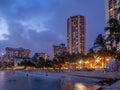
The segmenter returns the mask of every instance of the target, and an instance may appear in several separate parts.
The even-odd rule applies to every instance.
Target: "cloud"
[[[37,30],[31,29],[30,29],[27,27],[18,22],[13,22],[13,20],[11,24],[11,22],[9,22],[8,27],[8,29],[10,33],[9,35],[5,35],[5,38],[8,38],[8,40],[3,40],[0,42],[1,46],[1,47],[5,48],[6,47],[21,47],[30,49],[35,52],[46,52],[47,54],[47,51],[50,55],[50,53],[52,49],[51,49],[53,44],[55,44],[61,41],[61,38],[57,37],[56,35],[60,36],[56,33],[57,32],[43,30],[43,32],[41,29],[41,32],[37,32]]]
[[[6,40],[8,38],[4,38],[6,37],[4,36],[9,34],[8,29],[8,27],[6,21],[2,18],[0,18],[0,40]]]
[[[104,27],[104,8],[103,3],[104,5],[104,0],[99,0],[101,1],[95,0],[0,0],[0,16],[1,14],[0,23],[0,28],[2,27],[0,36],[2,36],[2,38],[0,41],[0,46],[2,50],[1,50],[2,52],[5,47],[19,47],[28,48],[32,50],[34,52],[46,52],[51,53],[52,47],[53,44],[66,43],[67,19],[71,16],[78,14],[85,15],[86,17],[86,24],[87,39],[89,39],[87,42],[87,48],[91,47],[92,45],[89,41],[93,42],[98,33],[101,33]]]

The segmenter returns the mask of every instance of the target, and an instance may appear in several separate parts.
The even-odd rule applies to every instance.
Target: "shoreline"
[[[76,79],[80,77],[82,78],[83,76],[84,80],[86,77],[88,81],[90,78],[90,80],[97,79],[99,79],[94,81],[97,82],[93,85],[91,86],[90,84],[90,88],[88,85],[87,87],[89,87],[89,89],[90,90],[103,90],[107,87],[109,86],[110,88],[112,84],[113,85],[119,81],[120,81],[120,75],[119,77],[120,73],[120,72],[108,72],[104,73],[102,72],[98,72],[84,71],[73,71],[75,72],[71,71],[72,72],[47,72],[49,78],[50,75],[52,77],[57,76],[57,78],[60,77],[58,78],[64,77],[68,77],[68,76],[75,79],[76,77]],[[47,71],[40,72],[42,71],[38,71],[38,74],[40,74],[44,75],[46,72]],[[34,74],[37,74],[34,72],[33,70]]]
[[[101,72],[85,71],[72,71],[68,72],[70,71],[58,72],[52,72],[37,70],[28,71],[22,70],[12,70],[13,73],[14,72],[19,73],[23,73],[26,77],[28,73],[28,77],[31,76],[36,77],[40,77],[46,79],[50,78],[53,79],[58,79],[70,77],[70,78],[75,80],[75,82],[80,81],[78,80],[85,79],[83,80],[90,82],[88,81],[94,82],[93,84],[86,86],[89,88],[91,88],[86,90],[110,90],[108,89],[104,89],[109,87],[110,89],[111,85],[114,90],[114,84],[116,85],[116,83],[120,82],[120,72],[107,72],[105,73]],[[115,89],[116,90],[120,90],[120,89]],[[5,70],[3,70],[1,71],[7,71]],[[8,71],[12,71],[10,70],[7,70]],[[119,86],[118,83],[117,85]]]
[[[38,77],[42,78],[46,80],[46,79],[49,80],[57,80],[55,79],[60,80],[62,80],[68,82],[68,83],[72,81],[72,83],[81,84],[82,82],[83,86],[83,87],[87,88],[84,90],[96,90],[100,88],[101,87],[98,83],[97,85],[98,80],[99,82],[100,80],[92,78],[91,79],[86,77],[85,78],[81,78],[71,75],[69,77],[67,73],[48,73],[48,76],[45,75],[45,72],[38,72],[40,71],[36,72],[37,71],[33,72],[35,71],[30,72],[20,71],[16,71],[16,74],[18,72],[19,73],[23,73],[26,77],[28,73],[28,78],[30,76],[34,77]]]
[[[93,78],[85,76],[84,78],[81,77],[80,79],[80,76],[71,75],[70,73],[68,76],[68,72],[66,73],[58,73],[54,72],[56,73],[47,72],[48,73],[47,77],[45,74],[46,72],[42,72],[38,71],[39,72],[34,71],[30,72],[26,72],[22,71],[22,73],[20,70],[20,73],[29,74],[29,75],[35,77],[33,76],[38,77],[46,79],[48,78],[55,79],[65,79],[69,77],[70,77],[73,82],[76,83],[84,83],[87,89],[85,90],[97,90],[102,87],[100,84],[97,83],[102,80],[98,80],[101,78],[97,78],[91,77]],[[83,79],[87,82],[82,82],[84,81],[80,82],[81,79]],[[85,83],[88,82],[90,83]]]

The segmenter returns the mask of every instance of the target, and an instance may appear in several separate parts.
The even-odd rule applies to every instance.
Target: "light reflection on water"
[[[64,78],[62,82],[61,80],[61,84],[62,90],[96,90],[101,87],[98,85],[91,85],[93,86],[89,85],[91,86],[86,85],[82,82],[83,83],[77,82],[73,82],[73,80],[72,79],[68,77],[69,78]],[[81,81],[82,81],[82,80],[81,79]]]
[[[73,90],[74,88],[74,84],[71,79],[72,78],[67,77],[69,78],[63,78],[65,79],[61,80],[61,86],[62,90]]]
[[[80,83],[76,83],[75,86],[74,90],[97,90],[97,89],[101,87],[98,85],[94,85],[89,87],[84,85],[85,84]]]
[[[78,82],[74,82],[70,79],[72,78],[67,77],[69,78],[64,78],[61,82],[61,87],[62,89],[60,90],[96,90],[100,87],[96,85],[92,86],[88,86],[82,83]]]
[[[84,84],[80,83],[76,83],[75,86],[75,90],[87,90],[87,88]]]
[[[29,76],[28,77],[25,75],[20,74],[11,72],[10,71],[6,72],[4,71],[0,71],[0,90],[97,90],[93,87],[89,87],[82,83],[76,82],[78,83],[76,83],[71,80],[72,79],[68,77],[68,78],[57,79],[41,78],[40,78]]]

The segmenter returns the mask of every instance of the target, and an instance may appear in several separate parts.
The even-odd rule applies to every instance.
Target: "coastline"
[[[100,88],[101,88],[102,84],[101,86],[98,82],[102,80],[99,78],[91,77],[87,76],[83,76],[83,77],[75,75],[78,73],[76,72],[75,74],[75,71],[73,76],[73,74],[70,74],[74,72],[63,72],[65,73],[61,72],[57,73],[59,72],[55,73],[57,72],[50,72],[42,71],[44,72],[40,71],[27,71],[29,72],[23,71],[18,71],[16,72],[22,73],[26,74],[24,75],[29,74],[29,76],[38,77],[46,79],[53,79],[51,80],[56,79],[60,79],[58,80],[62,79],[66,79],[66,80],[70,79],[75,83],[80,83],[81,82],[82,84],[81,79],[84,79],[84,83],[83,81],[84,84],[86,80],[86,83],[89,82],[89,84],[85,84],[87,89],[84,90],[96,90]],[[47,76],[46,74],[47,72]]]
[[[50,76],[55,78],[56,76],[57,78],[60,77],[58,78],[64,77],[68,77],[68,76],[77,80],[81,78],[87,79],[88,80],[92,80],[96,82],[95,84],[91,86],[92,85],[88,86],[90,88],[87,90],[110,90],[106,88],[112,88],[110,87],[114,88],[112,89],[117,88],[113,85],[116,84],[118,82],[120,82],[120,72],[104,72],[106,73],[101,72],[87,71],[71,71],[57,72],[48,72],[44,71],[46,72],[42,71],[44,72],[38,71],[38,74],[46,75],[44,74],[47,73],[49,78]],[[116,90],[120,90],[120,89],[114,89]],[[34,74],[36,74],[35,71]],[[118,84],[117,84],[118,86],[120,85]]]
[[[73,81],[74,79],[74,82],[79,82],[79,80],[84,79],[84,80],[90,82],[88,81],[95,82],[90,85],[88,85],[86,86],[90,89],[84,89],[87,90],[110,90],[108,89],[113,90],[120,90],[120,89],[115,89],[113,88],[117,88],[115,87],[119,88],[120,83],[120,72],[108,72],[104,73],[102,72],[86,71],[72,71],[56,72],[45,71],[37,70],[28,71],[20,70],[22,71],[18,70],[13,71],[15,70],[12,71],[12,72],[21,73],[25,76],[29,75],[28,76],[28,77],[31,76],[46,79],[50,78],[49,79],[49,80],[58,79],[70,77]],[[113,89],[109,89],[112,87]],[[118,82],[119,84],[117,84]]]

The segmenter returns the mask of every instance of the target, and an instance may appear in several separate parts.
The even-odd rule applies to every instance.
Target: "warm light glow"
[[[97,63],[101,61],[99,60],[98,58],[96,61]]]
[[[79,61],[79,64],[82,64],[82,61]]]
[[[89,62],[90,61],[86,61],[85,64],[88,64]]]
[[[87,88],[84,84],[78,83],[76,83],[75,86],[75,90],[87,90]]]
[[[102,68],[104,65],[104,63],[102,63]]]
[[[109,61],[108,57],[106,60],[107,61]]]

